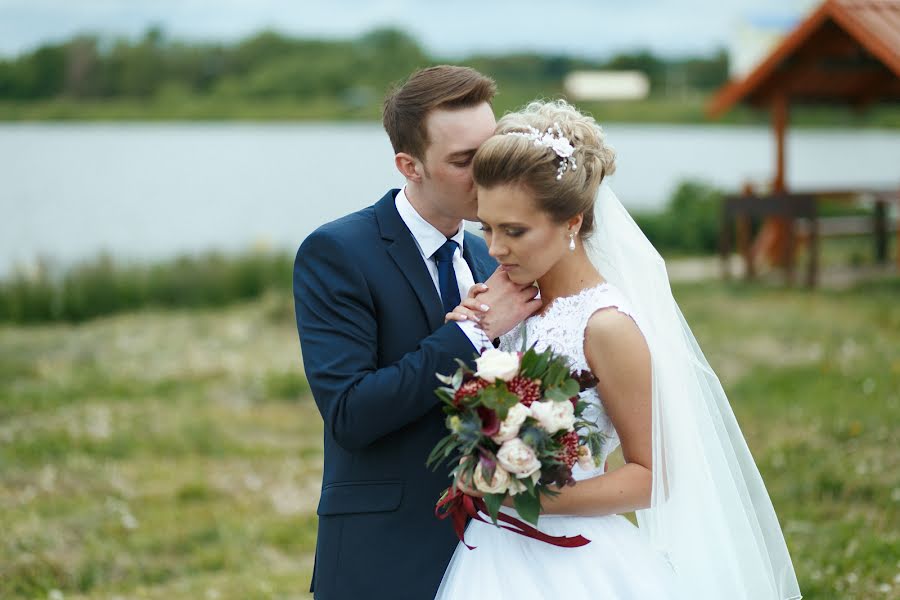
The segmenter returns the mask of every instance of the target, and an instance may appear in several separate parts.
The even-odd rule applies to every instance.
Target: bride
[[[473,520],[464,535],[474,551],[459,543],[437,593],[437,599],[564,597],[570,599],[787,600],[801,598],[792,564],[771,502],[719,382],[699,348],[671,293],[663,261],[603,180],[615,170],[615,157],[596,122],[563,101],[532,103],[519,112],[506,115],[474,157],[473,177],[478,187],[478,213],[490,251],[513,283],[539,285],[543,309],[501,339],[501,349],[513,351],[535,343],[539,351],[549,347],[572,358],[575,369],[591,369],[600,383],[582,394],[606,440],[598,465],[620,444],[626,464],[611,471],[572,469],[577,485],[560,488],[560,495],[544,501],[538,528],[551,535],[583,535],[593,542],[580,548],[559,548]],[[491,313],[476,298],[483,288],[478,287],[446,318],[476,321],[491,339]],[[479,494],[472,482],[459,482],[464,492]],[[638,528],[621,515],[636,510]],[[517,517],[514,508],[502,507],[503,511]]]

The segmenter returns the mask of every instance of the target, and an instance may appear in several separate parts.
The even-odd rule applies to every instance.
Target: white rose
[[[508,484],[507,493],[511,496],[527,491],[527,487],[520,479],[510,477]],[[533,483],[537,484],[540,479],[540,472],[536,472],[531,476]]]
[[[495,468],[493,478],[490,482],[486,481],[484,475],[481,462],[475,468],[473,479],[476,489],[484,493],[493,494],[504,493],[508,486],[510,476],[508,472],[498,465]]]
[[[530,476],[540,469],[541,464],[533,449],[519,438],[514,439],[504,442],[497,454],[497,458],[500,465],[510,473],[519,478]]]
[[[574,428],[575,417],[573,404],[568,401],[550,401],[536,402],[532,403],[531,408],[532,417],[538,421],[541,427],[551,435],[561,430],[572,431]]]
[[[530,408],[520,403],[511,407],[508,411],[506,419],[501,424],[498,433],[492,436],[492,440],[499,444],[503,443],[514,438],[518,435],[521,426],[526,418],[532,414]]]
[[[584,470],[591,470],[595,468],[595,464],[593,458],[592,453],[589,447],[584,445],[578,447],[578,456],[577,463],[580,468]]]
[[[496,379],[508,381],[515,377],[519,368],[519,358],[517,354],[505,352],[493,348],[484,352],[476,361],[477,371],[475,375],[493,383]]]

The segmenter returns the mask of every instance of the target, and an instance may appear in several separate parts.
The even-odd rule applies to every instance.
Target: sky
[[[542,0],[443,0],[335,0],[312,2],[305,0],[0,0],[0,56],[11,57],[48,42],[65,40],[77,33],[88,32],[116,36],[137,37],[151,25],[160,25],[168,36],[188,40],[214,40],[230,42],[267,28],[296,36],[334,38],[352,37],[380,26],[394,26],[408,31],[435,57],[460,58],[475,52],[504,53],[522,50],[600,58],[622,51],[646,49],[668,56],[710,54],[727,45],[741,23],[779,24],[791,21],[815,4],[814,0],[571,0],[566,2]]]

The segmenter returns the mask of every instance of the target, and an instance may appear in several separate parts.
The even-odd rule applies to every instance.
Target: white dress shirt
[[[440,286],[437,264],[431,257],[447,240],[444,234],[423,218],[412,205],[406,195],[404,186],[395,198],[395,205],[402,220],[412,234],[417,247],[440,297]],[[453,257],[453,267],[457,280],[460,298],[466,298],[470,289],[475,283],[472,271],[463,257],[463,250],[465,231],[461,220],[458,231],[451,239],[458,244]],[[493,347],[489,337],[472,321],[456,322],[477,350]]]

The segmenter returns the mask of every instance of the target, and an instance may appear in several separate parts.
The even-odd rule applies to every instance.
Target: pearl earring
[[[569,250],[571,251],[575,251],[576,246],[575,245],[575,232],[570,232],[570,237]]]

